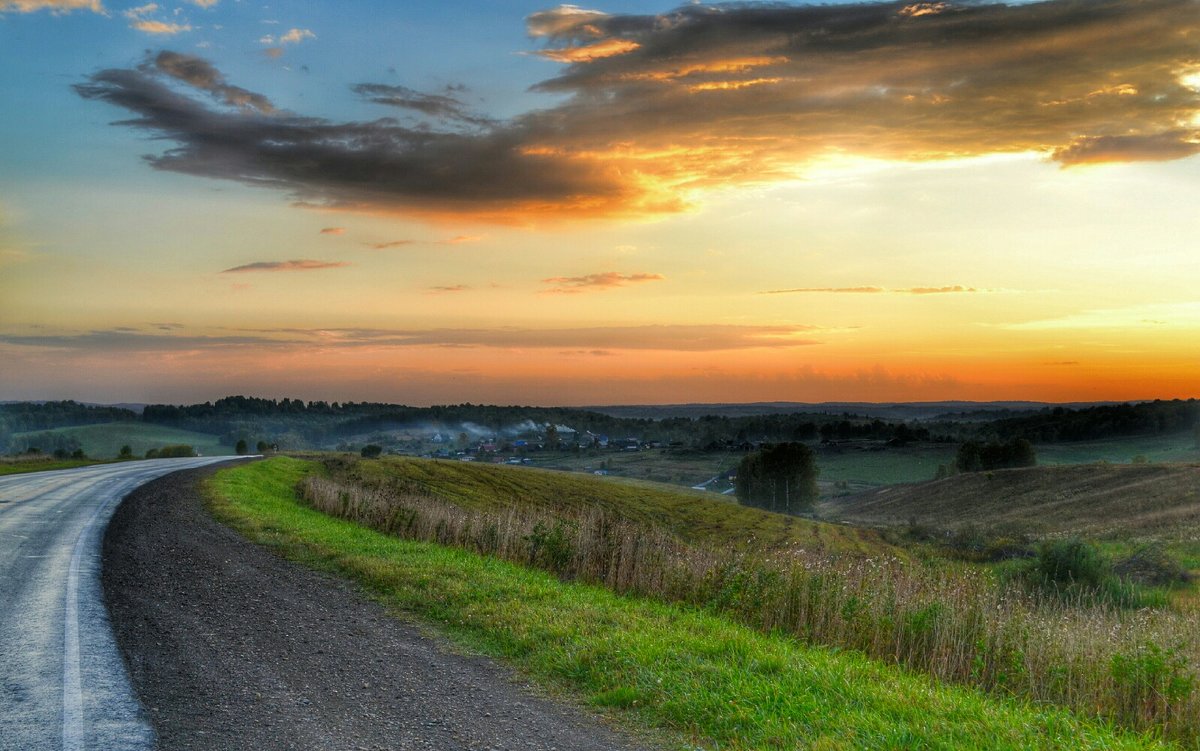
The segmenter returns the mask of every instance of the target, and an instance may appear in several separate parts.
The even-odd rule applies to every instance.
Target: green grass
[[[593,506],[627,519],[663,527],[687,542],[766,548],[792,544],[835,552],[879,552],[892,549],[875,532],[788,516],[739,505],[729,497],[654,483],[502,465],[396,457],[388,457],[378,460],[355,462],[353,472],[369,482],[393,484],[405,489],[416,489],[469,508],[493,510],[509,505],[541,507],[557,511],[580,511]]]
[[[501,657],[555,688],[613,712],[632,725],[665,728],[681,748],[750,749],[1149,749],[1173,747],[1145,736],[1120,732],[1062,711],[989,698],[969,690],[944,686],[850,653],[807,647],[782,636],[765,635],[704,612],[621,596],[596,587],[564,583],[544,573],[459,550],[392,538],[306,508],[295,500],[294,489],[303,475],[320,469],[315,463],[278,458],[218,473],[208,485],[215,514],[253,540],[271,546],[292,559],[352,578],[390,607],[434,624],[456,641],[491,656]]]
[[[129,445],[135,456],[143,456],[148,449],[181,444],[191,445],[204,456],[234,454],[233,447],[223,445],[219,437],[214,435],[137,422],[114,422],[100,424],[14,434],[13,439],[25,439],[51,433],[74,438],[89,457],[112,458],[117,456],[122,446]]]
[[[34,458],[25,456],[0,459],[0,476],[33,472],[67,469],[101,463],[91,459],[57,459],[51,456],[45,455]]]
[[[1036,447],[1039,464],[1046,465],[1077,464],[1105,461],[1113,463],[1129,464],[1136,456],[1142,456],[1151,462],[1183,462],[1200,460],[1200,451],[1195,444],[1195,438],[1191,430],[1184,433],[1147,436],[1134,436],[1101,440],[1054,444],[1041,444]]]

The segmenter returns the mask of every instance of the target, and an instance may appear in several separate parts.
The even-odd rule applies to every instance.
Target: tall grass
[[[1169,611],[1123,610],[1077,593],[1072,600],[1039,596],[970,569],[916,565],[896,559],[837,557],[796,547],[761,556],[686,544],[663,529],[590,510],[555,513],[542,508],[512,507],[501,510],[470,510],[428,495],[343,483],[310,475],[301,485],[301,496],[315,509],[400,537],[458,547],[545,569],[563,578],[604,585],[616,591],[695,605],[729,615],[761,630],[788,633],[808,642],[859,650],[871,656],[928,673],[938,679],[977,686],[996,693],[1065,706],[1133,728],[1194,741],[1200,731],[1200,704],[1195,687],[1194,626]]]

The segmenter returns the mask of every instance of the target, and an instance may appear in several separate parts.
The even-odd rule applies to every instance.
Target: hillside
[[[875,532],[772,513],[740,505],[723,496],[655,483],[502,465],[395,457],[386,457],[380,460],[360,461],[340,458],[326,462],[336,475],[341,474],[374,483],[384,483],[405,491],[423,492],[474,509],[498,509],[511,504],[577,511],[596,506],[629,520],[650,522],[667,528],[683,540],[741,548],[792,545],[832,551],[876,552],[889,547]]]
[[[1200,529],[1200,464],[1108,465],[1085,465],[1026,468],[964,474],[942,480],[885,488],[826,501],[818,510],[821,517],[856,524],[883,526],[903,525],[911,522],[938,527],[1011,525],[1033,534],[1068,533],[1092,538],[1121,537],[1146,540],[1181,541],[1192,539]]]
[[[12,440],[37,445],[40,438],[45,437],[52,441],[55,436],[76,441],[86,455],[96,458],[115,458],[123,445],[129,445],[135,456],[142,456],[148,449],[171,445],[184,444],[193,446],[202,455],[234,454],[233,447],[222,445],[220,438],[210,434],[136,422],[111,422],[107,423],[12,434]],[[47,445],[42,450],[51,450],[52,446]]]

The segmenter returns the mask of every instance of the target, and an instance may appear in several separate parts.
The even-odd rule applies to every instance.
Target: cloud
[[[169,51],[162,51],[156,55],[152,61],[142,66],[143,70],[152,70],[211,94],[221,103],[245,110],[253,110],[265,114],[273,112],[275,108],[267,97],[226,83],[222,74],[203,58]]]
[[[1098,161],[1181,158],[1197,152],[1200,93],[1194,85],[1200,18],[1200,0],[1046,0],[1032,3],[691,4],[659,15],[613,14],[566,5],[528,18],[528,32],[563,68],[533,89],[557,96],[557,104],[463,132],[454,127],[408,128],[392,120],[340,122],[291,114],[264,120],[219,111],[161,85],[152,71],[103,70],[76,89],[134,113],[123,124],[150,132],[172,145],[149,163],[161,169],[252,184],[286,192],[304,205],[374,212],[532,222],[539,217],[638,216],[680,211],[702,199],[704,189],[795,178],[830,153],[902,162],[1037,151],[1066,166]],[[442,112],[437,96],[379,84],[358,84],[364,94]]]
[[[416,244],[416,241],[404,239],[406,240],[400,240],[375,243],[367,243],[368,247],[377,250],[382,250],[406,246]]]
[[[288,271],[306,271],[345,267],[351,265],[346,262],[335,262],[304,259],[270,262],[265,261],[246,264],[226,269],[219,273],[271,272]]]
[[[277,37],[272,35],[266,35],[259,39],[260,43],[268,45],[279,45],[279,48],[282,52],[282,46],[289,44],[298,44],[305,40],[318,38],[313,32],[307,29],[293,28]]]
[[[419,112],[442,121],[456,121],[474,125],[483,126],[495,124],[493,120],[469,112],[460,100],[447,94],[427,94],[402,86],[368,83],[360,83],[351,87],[353,91],[370,102]]]
[[[166,22],[155,20],[142,19],[135,22],[130,26],[135,29],[147,33],[157,35],[173,35],[192,30],[191,26],[187,24],[181,24]]]
[[[454,245],[478,242],[484,238],[474,235],[458,235],[446,240],[440,241],[440,244]]]
[[[109,330],[72,334],[47,335],[0,334],[0,343],[17,346],[100,352],[129,351],[175,351],[229,347],[241,348],[250,347],[309,351],[315,346],[326,348],[433,347],[463,347],[597,351],[624,350],[651,350],[685,352],[709,352],[763,348],[780,349],[814,345],[820,343],[803,335],[816,329],[809,326],[701,325],[664,325],[537,329],[510,327],[491,329],[419,329],[409,330],[332,328],[326,329],[283,328],[242,331],[222,336],[141,334]]]
[[[541,280],[545,284],[556,285],[545,291],[550,293],[573,294],[591,290],[600,290],[621,287],[631,284],[664,280],[664,275],[653,273],[638,273],[626,275],[618,272],[603,272],[574,277],[554,277]]]
[[[1176,130],[1146,135],[1123,135],[1088,137],[1078,139],[1069,146],[1055,150],[1053,158],[1064,166],[1102,163],[1144,161],[1169,161],[1187,157],[1200,152],[1200,135],[1195,131]]]
[[[104,8],[100,0],[0,0],[0,13],[8,12],[29,13],[46,10],[56,15],[69,13],[78,10],[89,10],[94,13],[104,14]]]
[[[454,293],[468,291],[472,289],[469,285],[461,284],[455,284],[457,285],[439,286],[434,286],[426,288],[426,292],[430,294],[437,294]]]
[[[318,232],[321,234],[338,235],[342,235],[345,231],[345,227],[325,227]]]
[[[190,0],[191,3],[202,8],[206,9],[211,8],[215,6],[219,3],[219,0]]]
[[[951,285],[953,286],[931,287],[915,287],[895,291],[916,295],[944,294],[965,293],[974,293],[980,291],[972,287],[964,287],[960,285]]]
[[[185,23],[182,24],[157,20],[147,17],[160,11],[160,6],[153,2],[125,10],[122,14],[131,21],[131,28],[150,34],[168,36],[192,30],[191,26]]]

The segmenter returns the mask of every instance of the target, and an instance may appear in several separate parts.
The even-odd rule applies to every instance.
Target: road
[[[130,688],[123,662],[115,644],[100,591],[99,555],[104,528],[122,498],[138,486],[172,472],[227,461],[230,457],[149,460],[0,477],[0,749],[19,751],[103,749],[153,749],[153,735]]]

